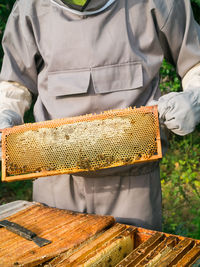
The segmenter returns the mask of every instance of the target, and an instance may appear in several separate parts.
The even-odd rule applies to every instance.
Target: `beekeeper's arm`
[[[31,104],[32,94],[37,94],[37,70],[41,61],[34,38],[32,34],[33,30],[31,26],[30,22],[25,22],[26,18],[23,14],[23,10],[19,10],[18,2],[16,2],[10,15],[5,30],[2,44],[4,51],[4,56],[1,73],[0,74],[0,129],[2,129],[23,123],[24,112],[29,108]]]
[[[163,119],[165,125],[176,134],[181,135],[185,135],[193,131],[195,127],[200,121],[200,42],[200,27],[194,19],[191,7],[190,1],[186,0],[178,0],[174,1],[166,21],[162,21],[162,16],[157,15],[158,22],[162,25],[158,32],[161,45],[163,49],[166,59],[175,66],[178,74],[182,80],[183,92],[177,93],[174,92],[166,94],[159,99],[158,104],[159,115],[161,119]]]

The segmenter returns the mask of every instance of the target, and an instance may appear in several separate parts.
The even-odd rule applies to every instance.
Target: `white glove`
[[[22,123],[22,119],[21,116],[20,116],[15,112],[11,110],[5,110],[0,113],[0,129],[3,129],[15,126],[16,125],[18,125]],[[0,161],[2,157],[1,144],[1,135],[2,135],[0,132]]]
[[[188,71],[182,80],[183,92],[176,93],[174,92],[165,95],[160,98],[158,102],[158,108],[159,116],[163,121],[167,128],[179,135],[185,135],[190,133],[194,130],[196,125],[200,122],[200,64],[198,64]]]
[[[11,110],[15,112],[21,116],[23,118],[25,111],[29,109],[31,105],[32,99],[31,93],[30,93],[28,89],[20,84],[15,82],[11,82],[3,81],[4,82],[0,82],[0,115],[3,110]]]
[[[24,113],[26,110],[30,108],[32,96],[28,89],[20,84],[15,82],[2,81],[1,83],[0,81],[0,129],[8,128],[23,123],[23,119]],[[1,132],[0,134],[0,161],[1,159]]]
[[[173,92],[165,95],[160,98],[158,102],[158,110],[160,119],[163,121],[167,128],[176,134],[183,136],[192,132],[200,121],[200,89],[194,88],[196,89],[185,90],[187,91],[177,93]]]

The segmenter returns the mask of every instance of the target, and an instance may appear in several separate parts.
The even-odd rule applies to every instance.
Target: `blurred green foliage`
[[[200,0],[191,0],[191,1],[193,8],[194,15],[197,22],[200,23]]]
[[[171,65],[165,60],[164,59],[162,66],[160,70],[160,88],[163,94],[165,94],[171,92],[176,92],[181,91],[181,84],[180,80],[177,75],[176,72],[175,68]]]
[[[171,134],[169,149],[167,155],[163,158],[161,166],[161,177],[163,196],[163,231],[190,237],[200,239],[200,127],[198,127],[195,132],[185,137],[181,137]],[[10,202],[18,199],[31,200],[32,189],[31,188],[32,183],[29,181],[25,181],[21,182],[15,182],[7,184],[0,183],[0,204]],[[181,90],[181,84],[179,79],[173,66],[164,61],[160,72],[161,78],[160,87],[163,94],[173,91],[177,92]],[[0,0],[0,41],[1,41],[7,19],[15,0]],[[200,24],[200,0],[191,0],[194,13],[196,19]],[[25,122],[32,121],[32,110],[25,114]],[[0,46],[0,66],[1,66],[3,54],[2,48]]]
[[[161,178],[163,197],[163,231],[190,237],[200,239],[200,159],[200,128],[190,135],[183,137],[172,135],[170,139],[170,144],[169,151],[162,160],[161,167]]]

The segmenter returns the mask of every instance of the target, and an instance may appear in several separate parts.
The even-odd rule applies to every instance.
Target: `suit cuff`
[[[188,71],[185,75],[182,80],[182,84],[183,90],[195,89],[196,88],[200,89],[200,63],[199,63],[196,65]]]

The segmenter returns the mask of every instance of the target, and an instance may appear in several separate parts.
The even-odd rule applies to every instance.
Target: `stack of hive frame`
[[[66,173],[73,173],[93,171],[120,166],[128,165],[140,162],[152,161],[161,158],[161,148],[157,106],[151,107],[131,108],[107,111],[101,114],[95,115],[88,115],[37,123],[23,125],[3,130],[2,139],[2,181],[10,181],[35,178]]]
[[[89,267],[102,266],[123,267],[134,266],[138,267],[161,266],[175,266],[179,267],[194,266],[199,266],[200,258],[200,241],[144,229],[115,223],[114,219],[110,216],[101,216],[76,213],[47,207],[33,202],[31,206],[25,207],[21,210],[13,214],[6,218],[10,221],[17,223],[36,233],[40,237],[50,240],[51,243],[43,247],[39,247],[33,242],[25,239],[3,228],[0,228],[0,267],[23,266],[44,266],[48,267],[85,266]]]

